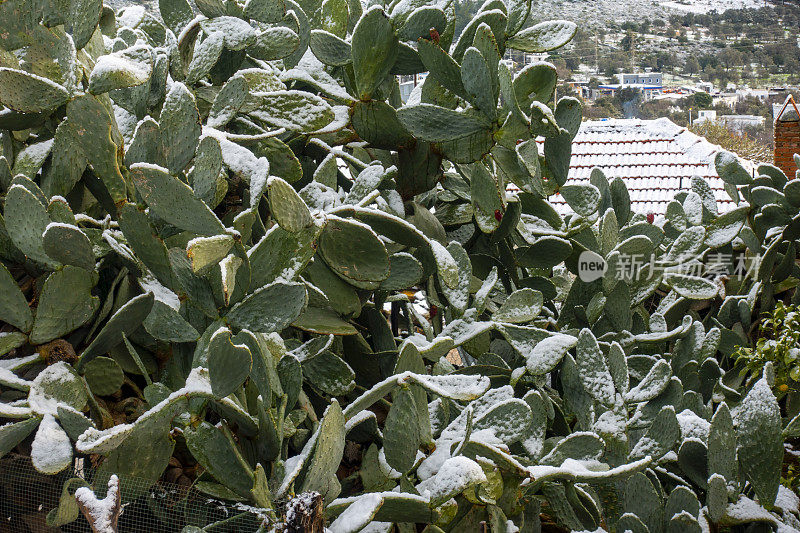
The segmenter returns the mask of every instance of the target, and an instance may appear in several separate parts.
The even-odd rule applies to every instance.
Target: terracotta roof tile
[[[666,119],[653,120],[615,119],[583,122],[574,142],[568,182],[587,183],[592,168],[600,167],[609,179],[620,178],[625,182],[630,193],[632,208],[635,212],[663,214],[669,202],[678,191],[690,189],[692,176],[703,177],[714,192],[720,212],[725,212],[735,206],[723,188],[724,184],[717,174],[713,163],[715,155],[721,148],[696,135]],[[565,213],[570,210],[561,196],[557,195],[550,198],[559,212]],[[753,164],[742,160],[746,168],[751,169]],[[537,139],[541,146],[544,139]]]

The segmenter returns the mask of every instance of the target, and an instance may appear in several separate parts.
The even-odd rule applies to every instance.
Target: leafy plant
[[[741,132],[733,131],[719,121],[702,121],[693,123],[690,128],[692,132],[705,138],[714,144],[720,145],[727,150],[731,150],[740,156],[749,160],[762,162],[763,161],[773,161],[773,156],[770,148],[765,142],[760,142],[752,132]]]
[[[742,372],[749,372],[755,375],[759,375],[767,363],[772,363],[775,373],[774,388],[782,394],[788,391],[798,392],[797,383],[800,378],[800,325],[800,318],[794,305],[786,305],[779,301],[771,312],[764,313],[762,320],[758,323],[759,337],[753,348],[741,347],[737,350],[737,359],[747,367]]]
[[[754,179],[731,154],[721,153],[715,164],[738,208],[721,214],[710,186],[700,177],[674,199],[659,224],[631,211],[626,184],[594,170],[588,182],[567,183],[572,141],[582,120],[578,100],[554,97],[555,67],[535,62],[513,77],[501,59],[507,48],[540,53],[566,44],[577,28],[563,20],[529,25],[530,2],[489,0],[456,39],[453,3],[370,5],[352,1],[160,1],[160,19],[135,5],[114,13],[98,1],[36,4],[10,0],[0,5],[0,188],[3,210],[0,219],[0,362],[0,454],[8,453],[30,438],[32,465],[46,474],[63,472],[78,454],[99,462],[98,487],[117,474],[122,503],[142,495],[125,477],[155,482],[176,468],[210,497],[246,503],[269,522],[283,521],[286,501],[301,493],[319,493],[330,531],[410,531],[416,522],[431,531],[536,530],[544,523],[577,530],[653,531],[798,524],[798,509],[780,481],[784,439],[800,434],[798,417],[785,424],[768,375],[746,382],[726,358],[749,343],[750,321],[779,298],[796,304],[799,188],[774,167],[762,164]],[[49,524],[63,524],[79,516],[69,492],[83,482],[70,479]],[[581,255],[590,251],[608,267],[591,282],[579,277]],[[403,106],[396,75],[430,72]],[[561,193],[572,212],[562,217],[546,200]],[[625,257],[649,258],[633,275],[625,274]],[[759,265],[735,276],[736,257],[751,265]],[[712,255],[731,256],[722,272]],[[82,502],[102,501],[86,488]]]

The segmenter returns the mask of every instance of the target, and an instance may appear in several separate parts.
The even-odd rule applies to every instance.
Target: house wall
[[[774,138],[775,142],[774,161],[775,166],[779,167],[789,178],[799,177],[800,171],[798,171],[793,159],[793,154],[800,153],[800,121],[796,120],[776,120],[774,127]]]
[[[638,84],[645,85],[662,86],[662,74],[660,73],[647,72],[645,73],[632,74],[626,73],[619,74],[619,80],[621,85],[634,85]]]
[[[760,116],[750,115],[719,115],[717,118],[729,127],[737,130],[741,130],[747,127],[756,127],[763,126],[765,122],[765,118]]]

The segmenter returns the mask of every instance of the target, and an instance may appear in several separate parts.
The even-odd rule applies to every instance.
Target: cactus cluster
[[[0,364],[0,455],[28,449],[35,468],[45,474],[64,472],[79,455],[98,465],[98,488],[116,474],[122,503],[141,494],[126,478],[155,482],[177,468],[199,491],[260,510],[268,528],[283,520],[285,501],[307,491],[321,494],[330,532],[443,531],[535,532],[547,527],[634,532],[800,530],[799,498],[779,484],[785,440],[800,436],[797,401],[780,405],[771,390],[772,368],[745,377],[729,358],[740,346],[750,346],[757,317],[778,299],[797,304],[800,186],[773,166],[762,165],[754,179],[731,154],[719,154],[716,166],[738,208],[720,215],[712,189],[699,177],[670,203],[664,221],[631,212],[626,184],[595,169],[588,184],[566,184],[573,139],[582,120],[579,100],[554,97],[556,70],[549,63],[534,63],[513,76],[501,59],[507,49],[542,53],[569,42],[576,25],[562,21],[534,23],[530,0],[488,0],[456,39],[454,3],[399,0],[386,4],[342,0],[160,0],[160,17],[136,5],[114,12],[97,0],[6,0],[0,6]],[[86,482],[72,478],[47,522],[56,527],[78,518],[73,492]],[[397,75],[430,72],[403,106]],[[606,266],[592,280],[577,276],[586,253]],[[635,276],[618,275],[629,257],[645,258]],[[546,199],[560,193],[572,210],[562,217]],[[732,258],[722,271],[703,271],[718,254]],[[82,488],[83,503],[101,501]],[[737,259],[749,268],[734,276]]]

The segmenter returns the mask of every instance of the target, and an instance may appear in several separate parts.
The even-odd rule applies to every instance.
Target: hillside
[[[584,28],[588,26],[601,26],[609,23],[614,24],[619,24],[625,21],[640,21],[645,17],[652,19],[667,19],[672,15],[690,12],[695,13],[707,13],[713,10],[721,12],[727,9],[757,8],[764,6],[765,2],[757,0],[685,0],[669,1],[647,0],[627,0],[623,3],[616,0],[550,0],[546,2],[540,1],[535,3],[543,13],[546,5],[546,18],[560,18],[581,23]],[[537,12],[535,8],[533,12],[535,17]]]

